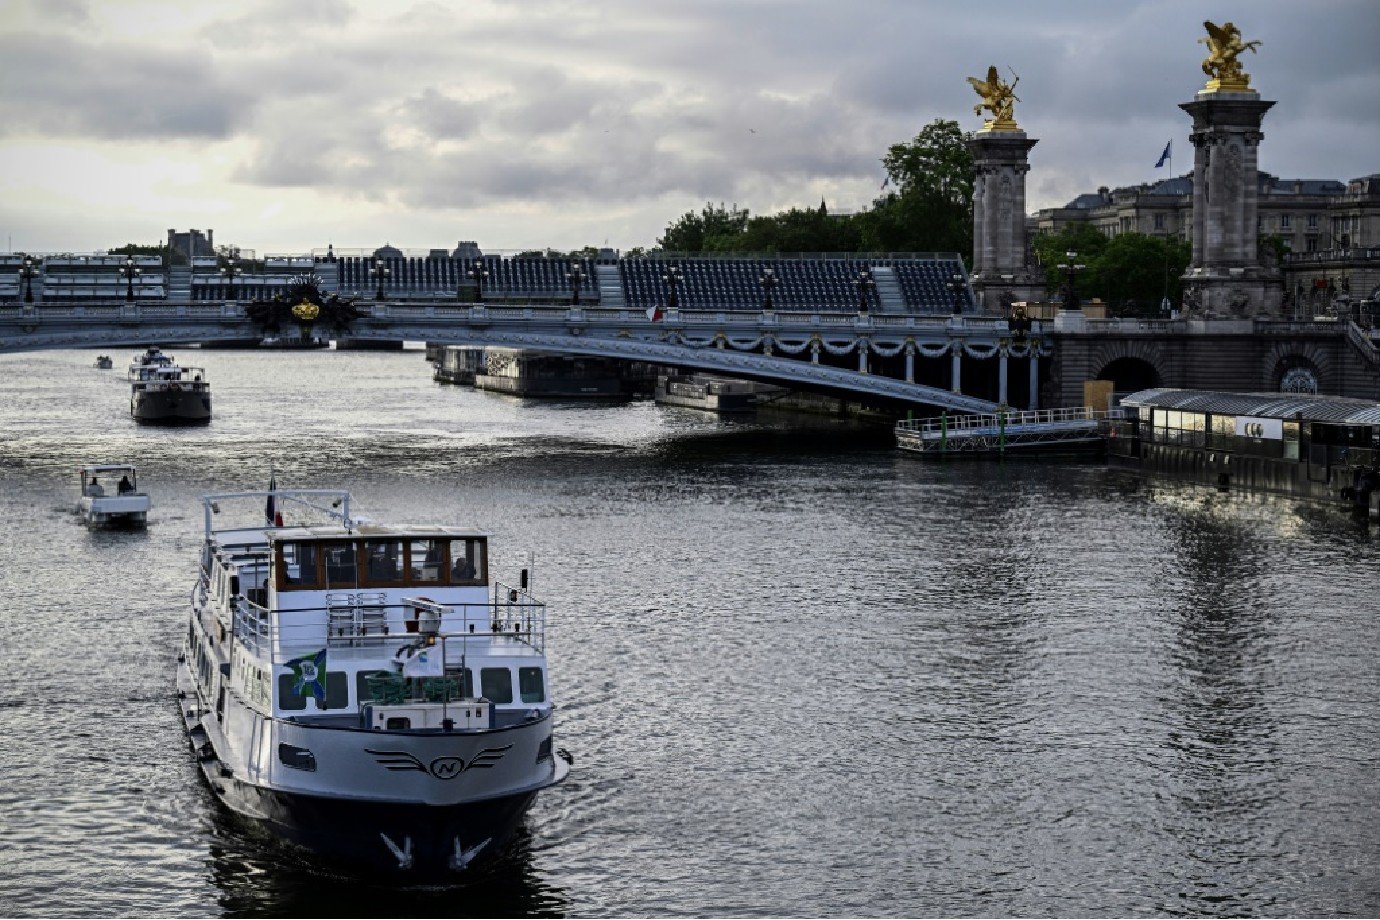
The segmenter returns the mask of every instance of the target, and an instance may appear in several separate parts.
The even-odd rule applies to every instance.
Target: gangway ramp
[[[898,448],[929,458],[993,456],[1008,454],[1078,454],[1099,452],[1104,445],[1104,423],[1125,418],[1122,409],[1096,410],[1085,408],[1060,409],[951,416],[946,414],[933,418],[899,421],[895,433]]]

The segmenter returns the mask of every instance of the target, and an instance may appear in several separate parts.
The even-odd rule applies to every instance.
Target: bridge
[[[345,335],[354,340],[515,347],[647,362],[708,371],[866,400],[974,413],[990,412],[1008,401],[1009,363],[1018,360],[1030,382],[1021,389],[1034,404],[1042,359],[1052,355],[1050,344],[1037,331],[1024,341],[1013,337],[1005,319],[964,316],[814,312],[672,310],[654,321],[638,309],[543,304],[468,305],[451,298],[355,304],[366,314],[353,321]],[[110,302],[55,305],[0,304],[0,353],[56,348],[98,348],[241,340],[261,333],[239,302]],[[996,370],[996,400],[963,393],[964,372],[976,362]]]

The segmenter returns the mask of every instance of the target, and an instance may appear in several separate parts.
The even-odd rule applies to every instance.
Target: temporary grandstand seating
[[[312,255],[300,256],[267,256],[260,262],[241,260],[238,264],[241,271],[233,281],[235,300],[269,300],[290,285],[293,279],[314,271],[317,264]],[[221,274],[221,261],[211,257],[199,257],[193,260],[191,290],[193,300],[224,300],[230,292],[231,281]]]
[[[129,282],[122,272],[128,257],[124,255],[58,255],[44,257],[42,265],[42,298],[44,302],[61,302],[84,299],[122,299],[128,295]],[[166,299],[166,278],[161,257],[142,255],[134,257],[134,265],[141,273],[133,279],[134,297],[140,300]],[[35,278],[35,289],[41,279]]]
[[[946,285],[955,272],[963,273],[957,256],[925,258],[876,257],[794,258],[725,258],[688,256],[679,258],[626,258],[620,261],[627,305],[641,309],[668,304],[669,287],[664,280],[669,267],[675,265],[683,279],[678,288],[679,307],[689,310],[759,311],[765,299],[761,278],[770,267],[778,281],[771,294],[774,307],[782,311],[850,312],[858,308],[860,300],[857,282],[861,270],[891,265],[899,282],[907,311],[919,313],[951,313],[953,298]],[[878,299],[872,296],[868,308],[879,310]]]
[[[592,263],[589,259],[572,259],[564,257],[518,256],[511,257],[485,256],[476,258],[430,256],[416,257],[383,258],[388,273],[384,280],[384,290],[391,296],[453,297],[461,287],[473,283],[468,271],[479,261],[488,273],[483,282],[483,296],[487,300],[569,300],[572,287],[566,275],[577,263],[586,279],[581,289],[581,301],[593,303],[599,299]],[[339,285],[342,292],[365,294],[378,288],[378,280],[373,273],[374,257],[345,256],[339,259]]]

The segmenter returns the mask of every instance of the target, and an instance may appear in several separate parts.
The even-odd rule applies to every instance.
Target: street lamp
[[[236,259],[232,257],[227,260],[227,265],[219,270],[226,284],[226,299],[231,300],[236,300],[235,280],[236,276],[244,273],[243,269],[238,267]]]
[[[854,283],[858,288],[859,302],[859,314],[866,315],[869,311],[870,300],[877,287],[870,269],[863,267]]]
[[[135,260],[133,255],[128,255],[123,265],[117,273],[127,281],[127,290],[126,301],[134,301],[134,279],[141,274],[141,270],[135,266]]]
[[[483,301],[483,294],[484,282],[489,276],[489,272],[485,264],[480,260],[476,260],[466,272],[467,275],[473,279],[475,286],[475,302],[479,303]]]
[[[575,263],[567,273],[566,276],[572,287],[572,305],[578,306],[580,302],[580,293],[583,283],[587,280],[587,276],[582,269],[579,263]]]
[[[385,288],[384,290],[385,279],[392,273],[382,258],[378,258],[370,272],[376,277],[378,285],[376,295],[377,300],[382,301],[386,299]]]
[[[758,281],[762,287],[764,296],[762,308],[764,312],[771,312],[773,308],[772,291],[780,283],[773,269],[765,268]]]
[[[675,265],[670,265],[662,279],[668,288],[667,307],[670,312],[678,309],[678,288],[683,282],[683,276],[679,267]]]
[[[1081,304],[1077,296],[1075,285],[1076,274],[1087,267],[1083,264],[1076,262],[1078,254],[1074,251],[1066,251],[1067,261],[1057,265],[1058,269],[1065,271],[1066,275],[1066,281],[1063,299],[1063,310],[1081,310]]]
[[[955,272],[946,285],[953,296],[952,314],[957,316],[962,314],[964,305],[967,299],[966,292],[966,283],[963,275]]]
[[[19,272],[19,276],[25,283],[25,303],[33,303],[33,298],[32,283],[33,279],[39,272],[35,264],[35,260],[26,255]]]

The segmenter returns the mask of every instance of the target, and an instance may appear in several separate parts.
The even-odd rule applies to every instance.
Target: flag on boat
[[[655,322],[661,320],[664,314],[659,304],[654,306],[647,308],[645,312],[649,320],[650,321]]]
[[[418,651],[404,661],[402,670],[405,677],[444,677],[444,656],[443,649],[439,646],[431,646]]]
[[[324,648],[312,655],[299,657],[286,662],[285,666],[292,671],[293,683],[293,692],[304,697],[309,693],[319,702],[324,702],[326,697],[325,680],[327,665],[327,650]]]
[[[1171,157],[1172,138],[1166,145],[1160,157],[1155,165],[1155,168],[1162,168]]]
[[[275,505],[276,479],[276,472],[272,472],[271,475],[265,509],[266,520],[269,525],[275,524],[275,517],[276,509]]]

